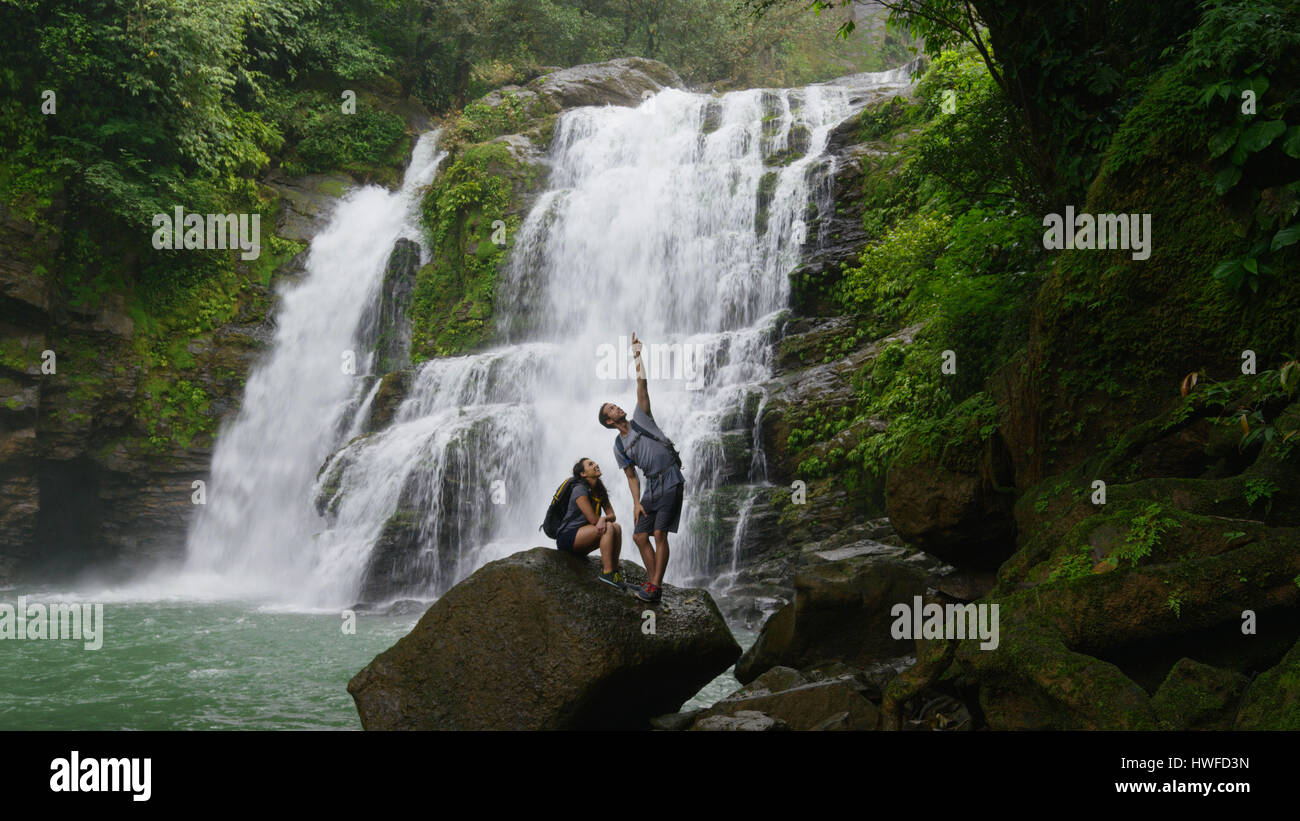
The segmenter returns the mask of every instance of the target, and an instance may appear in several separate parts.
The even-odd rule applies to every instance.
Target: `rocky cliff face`
[[[111,563],[123,575],[160,560],[177,556],[192,509],[193,482],[205,477],[217,420],[237,409],[244,375],[269,336],[270,289],[252,283],[238,296],[235,321],[190,339],[181,349],[192,364],[180,376],[203,402],[194,410],[213,421],[182,442],[172,437],[169,418],[156,418],[151,426],[139,411],[153,385],[142,367],[136,325],[123,293],[102,294],[90,308],[62,288],[53,272],[58,256],[57,238],[43,236],[31,225],[7,217],[0,229],[0,256],[6,260],[0,278],[0,340],[5,354],[0,364],[0,499],[0,583],[20,576],[67,577],[82,570]]]

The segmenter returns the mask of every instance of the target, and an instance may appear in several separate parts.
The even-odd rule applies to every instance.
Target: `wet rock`
[[[787,731],[791,729],[786,722],[757,711],[747,710],[728,715],[713,715],[699,720],[690,728],[694,731]]]
[[[844,725],[842,729],[871,730],[877,728],[878,710],[864,695],[865,686],[855,674],[849,673],[812,682],[795,669],[777,666],[706,710],[706,717],[725,715],[735,716],[745,712],[757,711],[785,722],[792,730],[812,730],[828,723]]]
[[[400,370],[386,373],[380,381],[379,387],[372,402],[369,414],[364,428],[366,432],[374,432],[384,429],[392,423],[397,411],[409,393],[413,380],[413,372],[409,370]]]
[[[283,237],[301,242],[308,242],[323,227],[340,196],[355,183],[347,174],[311,174],[298,178],[292,178],[275,169],[264,182],[281,196],[283,206],[275,227],[275,233]]]
[[[399,238],[395,244],[387,264],[379,292],[376,299],[363,315],[358,336],[363,347],[374,351],[373,373],[383,374],[409,366],[410,324],[408,313],[410,302],[415,285],[416,273],[420,266],[420,246],[412,240]]]

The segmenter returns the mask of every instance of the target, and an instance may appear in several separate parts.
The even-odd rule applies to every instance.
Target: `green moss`
[[[140,393],[141,407],[150,446],[161,452],[176,446],[188,448],[196,437],[214,432],[215,423],[209,413],[210,399],[202,387],[184,379],[170,381],[154,376],[145,380]]]
[[[1269,359],[1300,348],[1300,333],[1293,318],[1300,310],[1300,286],[1294,278],[1276,283],[1245,301],[1209,275],[1217,261],[1243,252],[1246,220],[1212,191],[1209,181],[1213,173],[1203,139],[1204,114],[1183,74],[1172,69],[1159,77],[1120,127],[1081,212],[1152,214],[1151,254],[1148,260],[1136,260],[1123,251],[1058,252],[1055,268],[1038,296],[1038,359],[1044,370],[1038,384],[1054,387],[1040,397],[1047,429],[1044,443],[1057,448],[1057,462],[1076,459],[1111,431],[1149,416],[1151,410],[1177,397],[1177,385],[1184,375],[1195,370],[1219,378],[1240,374],[1240,352],[1249,348]],[[1106,411],[1086,418],[1080,409],[1095,399]],[[1297,257],[1281,254],[1283,262],[1294,262]]]
[[[0,366],[16,373],[38,373],[41,365],[41,354],[44,349],[43,341],[37,337],[24,338],[15,336],[2,336],[0,340]]]
[[[275,272],[307,247],[304,243],[271,234],[265,237],[259,257],[251,262],[252,279],[264,286],[269,286]],[[334,196],[342,196],[343,185],[339,181],[328,180],[320,185],[321,190]],[[339,189],[338,193],[334,193],[333,188]]]
[[[507,257],[511,241],[520,221],[517,216],[507,215],[513,191],[510,178],[531,180],[531,171],[521,168],[505,144],[487,143],[467,147],[426,192],[422,205],[423,221],[433,259],[418,272],[411,306],[413,364],[430,357],[462,353],[484,344],[490,338],[497,274]],[[494,234],[505,243],[493,242]]]
[[[473,102],[465,106],[460,115],[453,118],[444,132],[441,144],[450,151],[459,151],[464,145],[484,142],[498,136],[522,132],[529,121],[524,104],[515,93],[503,93],[501,102],[494,107]]]

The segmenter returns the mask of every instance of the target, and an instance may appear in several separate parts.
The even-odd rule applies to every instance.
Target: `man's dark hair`
[[[603,427],[610,428],[614,427],[605,413],[604,408],[609,403],[602,403],[598,410],[598,421]]]

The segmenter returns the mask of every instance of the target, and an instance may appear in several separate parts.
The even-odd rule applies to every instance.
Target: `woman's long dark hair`
[[[596,515],[599,516],[602,508],[608,510],[608,504],[609,496],[602,479],[597,478],[591,493],[596,503],[595,508]],[[585,461],[590,461],[586,456],[578,460],[573,467],[572,473],[574,478],[580,481],[587,482],[582,476]]]

